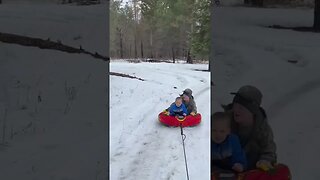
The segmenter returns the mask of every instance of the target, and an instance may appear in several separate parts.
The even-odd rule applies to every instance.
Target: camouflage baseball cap
[[[181,96],[185,95],[188,96],[189,98],[193,98],[192,94],[192,90],[188,88],[184,90],[182,94],[179,95]]]
[[[245,85],[247,86],[243,86],[236,92],[230,93],[235,95],[234,100],[233,98],[233,103],[238,103],[244,106],[253,113],[255,114],[259,108],[261,104],[263,95],[262,94],[260,90],[255,87],[250,85]]]
[[[183,93],[184,94],[188,95],[192,95],[192,90],[188,88],[184,90]]]
[[[235,92],[230,93],[232,94],[240,96],[243,98],[256,104],[259,106],[261,105],[263,95],[262,94],[260,90],[255,87],[250,85],[245,85],[247,86],[242,86],[238,91],[234,93]]]

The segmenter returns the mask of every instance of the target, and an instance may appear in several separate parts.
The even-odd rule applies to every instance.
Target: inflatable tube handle
[[[177,115],[176,118],[179,122],[183,122],[186,118],[186,116],[184,116],[181,120]]]

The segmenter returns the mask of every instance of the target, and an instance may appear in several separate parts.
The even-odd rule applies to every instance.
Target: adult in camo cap
[[[197,107],[192,94],[192,90],[188,88],[187,89],[186,88],[180,96],[183,98],[183,103],[184,103],[187,109],[188,113],[188,115],[193,115],[197,114]]]
[[[261,106],[262,98],[262,94],[259,89],[253,86],[248,85],[242,87],[236,92],[231,94],[235,95],[231,104],[227,105],[222,105],[226,112],[230,112],[232,119],[232,131],[239,136],[240,141],[243,148],[246,154],[248,163],[248,169],[254,169],[258,167],[263,167],[272,168],[274,163],[276,163],[277,159],[276,150],[276,145],[273,138],[273,133],[271,128],[267,121],[267,117],[265,111]]]

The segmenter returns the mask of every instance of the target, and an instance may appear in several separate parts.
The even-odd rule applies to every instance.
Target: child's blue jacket
[[[211,144],[212,146],[211,151],[212,149],[212,155],[213,165],[223,169],[226,169],[231,170],[233,165],[236,163],[239,163],[243,165],[243,166],[245,170],[247,166],[247,162],[245,154],[240,144],[239,138],[234,134],[229,134],[226,139],[222,143],[218,144],[213,142]]]

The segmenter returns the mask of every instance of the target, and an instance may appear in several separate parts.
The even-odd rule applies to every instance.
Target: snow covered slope
[[[137,63],[111,62],[109,71],[114,72],[123,73],[145,79],[147,81],[143,81],[115,76],[110,77],[110,172],[110,179],[124,179],[131,180],[142,179],[146,180],[163,179],[168,179],[172,180],[181,179],[186,179],[186,174],[181,137],[179,128],[172,128],[166,127],[160,124],[157,118],[159,113],[169,106],[180,93],[186,88],[191,88],[199,111],[202,115],[202,123],[198,126],[190,128],[184,128],[184,132],[187,137],[185,141],[187,157],[190,179],[194,179],[205,180],[210,178],[210,154],[209,150],[210,128],[210,85],[209,72],[196,71],[193,69],[207,69],[209,65],[203,64],[196,64],[192,65],[182,64],[154,63]]]
[[[313,16],[313,10],[283,9],[274,9],[230,7],[215,8],[214,23],[214,45],[215,59],[213,73],[215,85],[213,90],[214,94],[214,111],[222,110],[220,104],[230,103],[233,97],[228,93],[237,91],[240,86],[250,84],[257,86],[264,94],[262,105],[266,110],[269,117],[269,121],[273,129],[277,148],[279,162],[288,164],[292,170],[293,178],[298,180],[302,179],[315,180],[320,179],[320,169],[318,163],[320,159],[320,142],[318,138],[320,134],[320,122],[317,114],[320,106],[319,96],[320,92],[320,34],[287,30],[270,29],[265,27],[269,25],[298,26],[312,26]],[[288,60],[296,60],[298,63],[289,63]]]
[[[30,3],[25,4],[15,3],[1,4],[0,9],[0,20],[1,24],[0,28],[0,32],[6,33],[10,33],[46,39],[50,38],[50,40],[55,41],[60,40],[63,44],[70,45],[77,48],[81,45],[83,49],[91,51],[97,51],[99,54],[106,55],[107,47],[107,4],[105,3],[97,5],[86,6],[66,5],[43,3],[45,4],[37,3],[33,3],[26,1]]]
[[[11,44],[0,43],[0,160],[0,169],[1,179],[21,179],[25,180],[38,179],[57,179],[80,180],[97,179],[101,180],[107,178],[107,145],[106,141],[107,133],[107,91],[106,78],[107,63],[86,55],[76,55],[53,50],[45,50],[34,47],[27,47]],[[67,7],[55,5],[12,5],[2,4],[0,8],[0,32],[16,33],[20,35],[26,35],[34,37],[43,37],[58,38],[63,41],[67,40],[71,44],[78,44],[77,39],[73,41],[71,37],[81,34],[83,46],[95,50],[107,49],[105,40],[107,36],[106,32],[106,10],[104,6],[76,7]],[[100,24],[95,31],[88,27],[87,23]],[[79,30],[73,28],[72,22]],[[95,43],[89,41],[95,39]],[[104,51],[104,55],[108,54]]]

